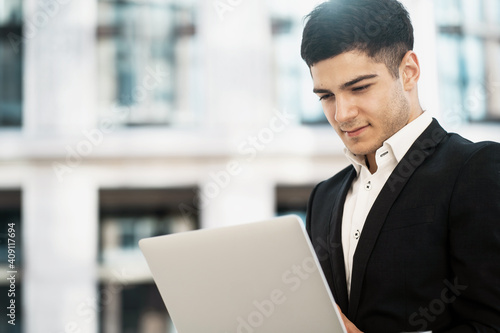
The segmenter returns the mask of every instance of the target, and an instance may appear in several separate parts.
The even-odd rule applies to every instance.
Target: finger
[[[340,307],[337,304],[337,307],[348,333],[364,333],[358,329],[343,313]]]

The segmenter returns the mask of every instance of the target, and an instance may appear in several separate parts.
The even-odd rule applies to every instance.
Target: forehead
[[[315,88],[323,88],[332,86],[339,86],[360,76],[369,75],[373,74],[382,78],[391,76],[385,64],[377,62],[363,52],[355,51],[349,51],[328,59],[323,60],[313,65],[310,69]]]

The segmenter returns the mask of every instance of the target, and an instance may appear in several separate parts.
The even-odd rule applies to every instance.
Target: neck
[[[365,156],[365,161],[369,170],[371,174],[373,174],[377,171],[378,167],[376,163],[375,154],[376,153],[371,153],[366,155]]]
[[[371,174],[374,174],[378,169],[375,156],[376,156],[376,152],[375,152],[365,155],[365,161],[368,168]],[[417,103],[418,107],[412,114],[414,116],[411,116],[405,126],[417,118],[424,112],[422,108]]]

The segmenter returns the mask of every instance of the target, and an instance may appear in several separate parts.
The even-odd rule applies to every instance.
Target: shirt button
[[[358,240],[360,236],[360,232],[361,231],[357,230],[356,231],[354,234],[354,238],[357,240]]]
[[[371,181],[368,181],[365,186],[365,190],[370,191],[372,186],[371,183]]]

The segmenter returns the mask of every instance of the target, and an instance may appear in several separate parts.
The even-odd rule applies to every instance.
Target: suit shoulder
[[[473,142],[469,140],[464,138],[458,134],[454,133],[449,133],[447,140],[443,143],[446,150],[458,157],[459,156],[466,161],[477,156],[482,155],[490,155],[494,156],[500,154],[500,143],[491,141]]]
[[[323,181],[316,185],[310,195],[307,210],[306,227],[310,236],[314,234],[313,225],[320,229],[327,225],[328,218],[331,214],[332,205],[336,198],[343,193],[343,187],[356,173],[353,166],[349,165],[330,178]],[[325,234],[321,230],[319,234]]]
[[[350,173],[355,172],[354,168],[351,164],[343,169],[333,176],[323,181],[316,185],[315,190],[316,191],[325,191],[336,187],[341,185],[341,184]]]

